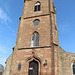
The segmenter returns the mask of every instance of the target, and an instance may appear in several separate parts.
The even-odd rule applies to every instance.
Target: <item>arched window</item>
[[[73,75],[75,75],[75,62],[73,65]]]
[[[36,11],[34,12],[40,11],[40,6],[41,6],[40,2],[37,2],[35,5],[34,11]]]
[[[38,65],[39,65],[37,61],[33,60],[33,61],[29,63],[29,71],[28,75],[38,75]]]
[[[39,46],[39,36],[38,32],[34,32],[32,36],[31,47],[38,46]]]
[[[19,62],[18,67],[19,72],[21,69],[21,64]]]

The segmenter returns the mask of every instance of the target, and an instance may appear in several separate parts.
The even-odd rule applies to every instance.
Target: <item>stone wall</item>
[[[58,56],[59,60],[58,58],[59,66],[59,75],[73,75],[73,64],[75,61],[75,54],[66,52],[60,47],[59,46],[59,50],[58,54],[60,54]]]
[[[10,75],[10,69],[11,65],[12,55],[6,60],[6,64],[5,71],[4,70],[3,75]]]
[[[36,47],[38,48],[33,48],[23,49],[21,48],[15,51],[16,50],[14,50],[12,62],[11,69],[11,74],[9,75],[28,75],[29,67],[29,62],[31,62],[33,60],[38,61],[39,65],[39,75],[41,74],[42,75],[51,74],[51,59],[52,55],[51,57],[52,53],[51,55],[52,51],[51,47],[41,47],[43,48]],[[20,71],[18,71],[18,64],[21,63],[21,67],[22,66]],[[47,60],[47,66],[43,65],[45,64],[45,60]],[[16,49],[16,48],[15,47],[15,49]],[[16,51],[17,51],[17,52],[16,53]]]

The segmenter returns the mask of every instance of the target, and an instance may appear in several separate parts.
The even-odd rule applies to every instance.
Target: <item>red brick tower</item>
[[[58,34],[56,18],[56,12],[55,7],[52,0],[25,0],[24,2],[24,6],[22,16],[21,15],[18,31],[16,45],[13,50],[11,65],[10,70],[10,75],[58,75],[58,68],[57,70],[58,64],[58,48],[59,44],[58,39]]]

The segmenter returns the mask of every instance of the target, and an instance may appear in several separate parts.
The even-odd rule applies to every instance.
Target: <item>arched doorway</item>
[[[73,75],[75,75],[75,63],[73,63]]]
[[[39,65],[38,67],[38,62],[34,60],[30,62],[29,65],[29,74],[27,75],[38,75],[38,69]]]

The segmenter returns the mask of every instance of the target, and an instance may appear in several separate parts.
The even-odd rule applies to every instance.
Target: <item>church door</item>
[[[38,63],[39,62],[33,61],[29,63],[29,75],[38,75]]]

